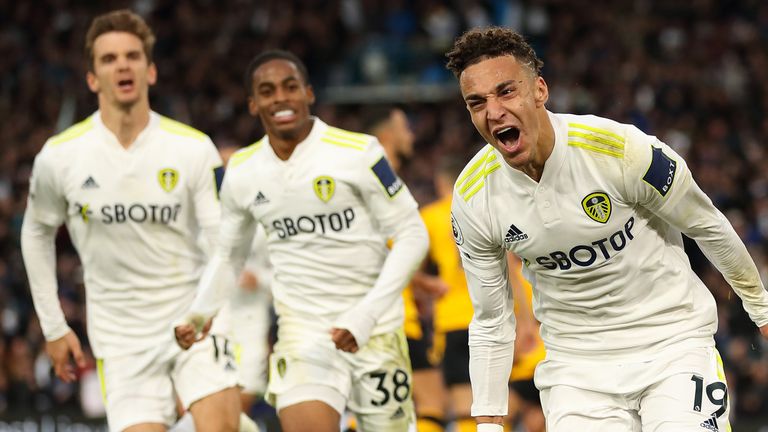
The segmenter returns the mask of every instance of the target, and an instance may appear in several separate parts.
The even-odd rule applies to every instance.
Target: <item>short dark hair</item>
[[[153,61],[152,51],[156,40],[153,32],[142,17],[135,13],[127,9],[120,9],[96,17],[91,24],[87,32],[85,40],[85,52],[89,71],[94,71],[94,55],[93,51],[95,40],[103,34],[110,32],[125,32],[130,33],[138,37],[142,43],[144,52],[149,64]]]
[[[362,118],[362,126],[363,132],[373,135],[375,135],[379,128],[391,121],[393,112],[396,108],[395,106],[387,105],[376,105],[365,108]]]
[[[272,60],[279,59],[286,60],[294,64],[303,78],[305,84],[309,84],[309,75],[306,66],[298,56],[288,51],[275,49],[262,52],[252,59],[247,68],[244,80],[245,87],[247,91],[248,96],[252,95],[253,89],[253,74],[257,68],[263,64]]]
[[[468,30],[456,40],[451,50],[446,53],[448,60],[446,67],[458,78],[466,68],[483,60],[509,55],[513,56],[517,61],[529,67],[539,77],[543,66],[543,61],[539,59],[531,46],[527,43],[522,35],[515,31],[504,27],[493,26],[489,27]]]

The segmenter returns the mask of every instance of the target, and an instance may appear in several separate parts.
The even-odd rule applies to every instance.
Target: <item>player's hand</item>
[[[353,353],[357,352],[359,348],[355,339],[351,332],[345,329],[337,328],[332,328],[330,334],[331,332],[331,337],[337,349],[347,352]]]
[[[255,292],[259,287],[259,280],[256,274],[248,270],[243,270],[239,278],[238,285],[244,290],[248,292]]]
[[[79,339],[71,329],[67,334],[60,338],[46,343],[46,351],[52,361],[55,373],[61,380],[68,383],[73,382],[77,379],[76,370],[70,360],[71,356],[74,360],[78,368],[84,368],[86,363]]]
[[[413,277],[411,281],[411,285],[414,289],[422,292],[434,298],[440,298],[448,292],[450,288],[445,281],[436,276],[429,275],[423,272],[417,272]]]
[[[768,324],[761,326],[759,329],[764,338],[768,339]]]
[[[517,321],[516,329],[515,348],[514,346],[515,354],[524,354],[529,352],[536,348],[539,338],[539,329],[535,322],[524,320]]]
[[[206,337],[212,325],[212,318],[209,319],[201,325],[202,319],[201,317],[191,317],[187,319],[187,323],[175,327],[174,332],[177,343],[183,350],[187,350],[196,342],[201,340]]]

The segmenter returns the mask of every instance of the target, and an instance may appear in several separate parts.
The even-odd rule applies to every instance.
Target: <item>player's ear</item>
[[[150,63],[148,67],[147,74],[147,81],[150,86],[154,85],[157,81],[157,68],[155,64],[156,63]]]
[[[254,116],[254,117],[258,116],[258,107],[256,101],[253,96],[249,96],[248,99],[248,108],[250,115]]]
[[[540,107],[544,106],[548,99],[548,87],[544,79],[539,75],[535,80],[535,95],[536,107]]]
[[[309,105],[310,105],[314,104],[316,99],[315,94],[313,88],[310,84],[306,84],[306,94],[308,99]]]
[[[93,72],[89,70],[86,74],[86,81],[89,89],[94,93],[98,93],[100,89],[99,83],[97,78]]]

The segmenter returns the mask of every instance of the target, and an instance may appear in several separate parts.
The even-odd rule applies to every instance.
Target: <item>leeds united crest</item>
[[[587,215],[594,220],[601,223],[606,223],[610,216],[612,208],[611,202],[607,194],[603,192],[595,192],[586,196],[582,201],[582,207]]]
[[[327,203],[332,197],[335,191],[335,181],[331,177],[327,176],[319,176],[313,180],[313,186],[315,193],[320,200]]]

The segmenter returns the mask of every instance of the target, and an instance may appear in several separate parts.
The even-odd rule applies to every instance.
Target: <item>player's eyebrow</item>
[[[494,91],[497,92],[506,87],[511,85],[513,86],[522,81],[521,80],[511,79],[499,83],[494,87]],[[484,100],[486,97],[478,93],[469,93],[464,97],[465,101],[474,100]]]

